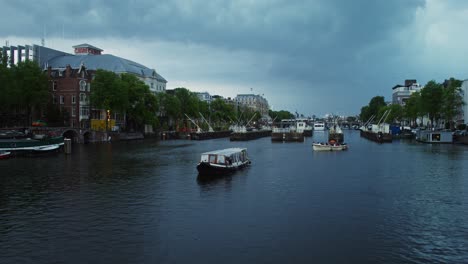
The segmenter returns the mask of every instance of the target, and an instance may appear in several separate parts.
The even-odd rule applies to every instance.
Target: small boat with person
[[[202,153],[200,161],[197,166],[198,174],[205,175],[220,175],[230,173],[236,171],[249,165],[251,162],[247,154],[247,148],[228,148],[226,149],[218,150]]]

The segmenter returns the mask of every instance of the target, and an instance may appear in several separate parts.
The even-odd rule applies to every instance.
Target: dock
[[[254,131],[236,132],[232,132],[230,136],[230,141],[246,141],[256,139],[263,137],[267,137],[271,136],[272,132],[271,130],[258,130]]]

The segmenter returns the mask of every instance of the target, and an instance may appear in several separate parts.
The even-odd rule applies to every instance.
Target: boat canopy
[[[202,153],[202,155],[220,155],[229,156],[235,153],[239,153],[243,151],[246,151],[246,148],[229,148],[225,149],[213,151]]]
[[[207,152],[201,154],[201,162],[205,162],[221,164],[232,162],[245,161],[247,158],[246,148],[229,148],[227,149],[219,150]]]

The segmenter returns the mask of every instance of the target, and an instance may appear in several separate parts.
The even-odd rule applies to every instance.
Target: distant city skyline
[[[340,115],[354,115],[375,96],[384,96],[386,101],[392,101],[392,88],[406,79],[415,79],[422,85],[433,79],[439,82],[452,77],[462,80],[468,78],[466,62],[468,55],[465,51],[468,41],[463,29],[468,23],[468,2],[451,0],[384,0],[331,1],[326,0],[285,2],[281,1],[221,1],[208,3],[200,1],[139,1],[110,3],[102,0],[73,2],[49,0],[29,3],[13,1],[0,2],[4,16],[0,17],[0,47],[8,41],[10,45],[39,44],[44,40],[45,46],[71,53],[74,45],[88,43],[104,50],[103,54],[111,54],[137,62],[154,69],[168,80],[167,89],[183,87],[193,91],[234,98],[238,94],[254,93],[264,96],[274,111],[284,110],[309,116]]]

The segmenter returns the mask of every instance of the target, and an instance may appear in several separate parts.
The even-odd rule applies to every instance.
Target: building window
[[[76,108],[74,107],[72,107],[72,112],[71,114],[74,118],[76,115]]]
[[[57,90],[57,82],[55,81],[54,80],[52,84],[53,88],[52,86],[54,92],[55,91]]]
[[[86,91],[86,82],[85,80],[81,80],[79,81],[80,91]]]
[[[80,104],[82,104],[86,103],[86,95],[84,93],[80,93]]]
[[[64,104],[64,96],[60,95],[60,104]]]
[[[151,89],[154,89],[154,83],[151,83]]]
[[[87,91],[90,92],[90,83],[87,83]]]
[[[86,120],[89,114],[89,107],[80,107],[80,116],[83,117],[87,117],[85,118]]]
[[[72,104],[76,104],[76,96],[74,95],[72,95]]]
[[[54,94],[53,97],[53,104],[57,104],[57,98]]]

